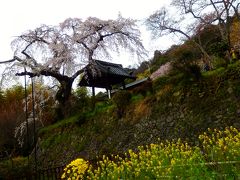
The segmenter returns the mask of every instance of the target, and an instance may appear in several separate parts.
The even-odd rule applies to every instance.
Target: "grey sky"
[[[101,19],[115,19],[120,12],[123,17],[141,20],[147,17],[162,6],[170,2],[166,0],[103,0],[35,0],[9,0],[0,2],[0,20],[1,24],[0,33],[0,61],[6,60],[12,58],[13,54],[10,44],[15,37],[27,30],[35,28],[42,24],[51,25],[56,25],[66,19],[66,18],[73,17],[85,18],[90,16],[97,17]],[[165,49],[171,45],[172,43],[171,39],[164,38],[156,42],[150,42],[149,38],[150,34],[146,32],[143,25],[141,28],[143,41],[145,46],[149,51],[149,56],[152,57],[154,49]],[[133,63],[124,57],[125,61],[122,62],[125,66]]]

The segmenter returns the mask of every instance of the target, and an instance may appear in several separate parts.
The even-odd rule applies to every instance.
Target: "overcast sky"
[[[85,18],[90,16],[102,19],[116,19],[119,13],[124,17],[142,20],[164,5],[168,4],[170,0],[83,0],[14,0],[4,0],[0,2],[0,20],[1,24],[0,33],[0,61],[11,59],[13,55],[10,44],[14,38],[27,30],[35,28],[42,24],[51,25],[57,25],[67,18],[72,17]],[[152,57],[153,51],[157,49],[162,50],[170,46],[172,43],[171,39],[165,38],[157,42],[150,42],[149,38],[149,34],[143,31],[142,36],[144,44],[149,51],[149,57]],[[122,62],[125,66],[132,64],[128,61]]]

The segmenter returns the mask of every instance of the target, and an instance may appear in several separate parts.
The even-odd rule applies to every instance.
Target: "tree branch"
[[[171,34],[172,33],[175,33],[176,32],[181,34],[185,36],[185,38],[186,36],[189,41],[191,38],[189,35],[182,31],[182,30],[170,27],[164,26],[163,27],[165,30],[169,30]]]
[[[14,75],[18,76],[22,76],[29,75],[30,77],[34,77],[38,75],[35,73],[24,71],[26,72],[17,73]]]
[[[0,64],[10,63],[15,61],[19,61],[19,62],[23,61],[23,60],[16,56],[14,56],[13,59],[8,60],[4,61],[1,61]]]
[[[54,71],[48,70],[43,70],[37,73],[31,72],[26,71],[26,72],[17,73],[14,75],[18,76],[22,76],[27,75],[31,77],[40,76],[40,75],[49,76],[56,78],[59,82],[64,81],[70,80],[72,78],[65,75],[63,75]]]
[[[84,72],[84,69],[81,69],[79,70],[75,73],[74,74],[71,78],[74,79],[79,75]]]
[[[14,59],[7,60],[5,61],[1,61],[0,64],[10,63],[15,61],[17,59],[12,58]]]

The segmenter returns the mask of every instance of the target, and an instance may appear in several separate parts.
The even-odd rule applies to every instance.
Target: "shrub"
[[[210,45],[208,50],[210,54],[220,57],[223,57],[227,54],[225,54],[228,49],[229,49],[228,44],[227,42],[223,41],[217,41],[211,44]]]
[[[115,104],[117,108],[117,112],[119,117],[122,117],[124,113],[124,111],[126,107],[129,103],[131,98],[131,93],[129,91],[125,90],[121,90],[117,92],[113,95],[112,100],[114,104]]]
[[[215,56],[217,57],[213,57],[212,61],[212,65],[214,69],[217,69],[221,67],[226,67],[229,62],[228,63],[225,59]]]
[[[181,46],[174,49],[172,53],[171,54],[172,59],[173,59],[171,72],[169,73],[176,74],[180,72],[184,74],[186,79],[193,78],[198,81],[201,76],[201,71],[199,66],[197,65],[202,56],[202,54],[198,47],[193,43],[189,41],[190,42],[187,42]]]
[[[201,70],[199,66],[195,64],[188,66],[186,70],[186,75],[190,77],[192,76],[194,79],[198,81],[201,77]]]
[[[25,157],[20,157],[20,156],[12,159],[8,159],[6,160],[0,161],[0,179],[19,179],[20,176],[21,178],[24,174],[25,173],[30,171],[28,164],[28,159]]]
[[[153,91],[153,84],[151,80],[149,79],[140,85],[134,88],[133,87],[132,93],[135,94],[140,94],[144,96],[145,96],[149,93],[151,93],[152,95]]]

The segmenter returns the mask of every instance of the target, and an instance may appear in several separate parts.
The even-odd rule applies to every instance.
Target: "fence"
[[[39,170],[35,172],[27,172],[20,177],[13,177],[13,179],[20,180],[56,180],[61,179],[61,176],[63,172],[64,166],[60,166],[60,167],[51,168],[49,169]]]
[[[240,179],[240,161],[227,161],[225,162],[211,162],[199,164],[183,165],[184,166],[179,165],[179,167],[183,167],[189,166],[193,167],[194,166],[207,166],[209,170],[213,170],[216,174],[212,174],[214,178],[219,179],[224,179],[222,180],[229,179]],[[13,177],[10,179],[23,180],[56,180],[61,179],[61,176],[63,172],[63,170],[65,166],[61,166],[59,167],[51,168],[43,170],[39,170],[36,172],[27,172],[20,177]],[[160,179],[205,179],[206,177],[207,176],[197,177],[191,174],[190,176],[186,174],[187,175],[181,176],[183,175],[165,176],[161,176]],[[237,169],[237,173],[232,172],[226,169],[236,168]],[[161,166],[161,168],[166,168],[170,166],[163,167],[165,166]]]

